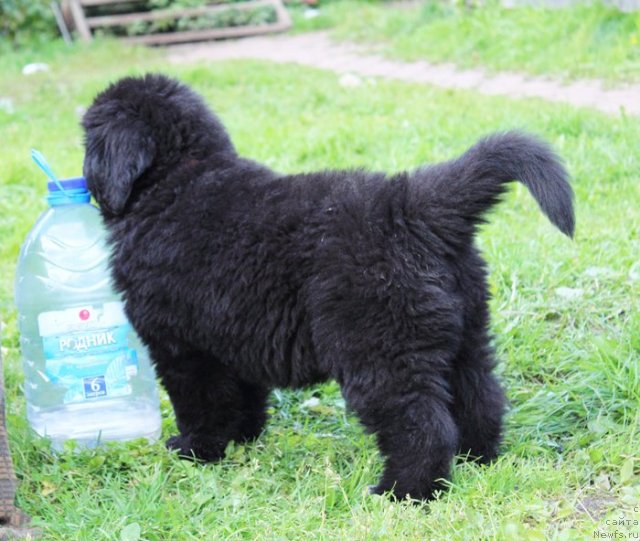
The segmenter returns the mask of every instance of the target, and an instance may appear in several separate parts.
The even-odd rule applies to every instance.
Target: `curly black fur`
[[[82,120],[86,135],[85,175],[110,233],[112,272],[118,289],[123,293],[129,318],[148,348],[174,406],[180,434],[167,441],[170,448],[208,461],[221,460],[229,440],[242,441],[257,437],[265,424],[268,393],[274,387],[300,387],[331,378],[338,380],[347,403],[377,440],[386,464],[375,493],[391,491],[398,497],[431,498],[447,475],[456,451],[488,462],[498,454],[504,405],[503,392],[493,373],[494,355],[488,334],[486,268],[473,242],[475,229],[512,179],[523,181],[553,223],[568,236],[574,232],[572,194],[563,165],[547,145],[529,135],[513,132],[489,136],[455,160],[392,175],[357,170],[285,175],[238,156],[222,124],[195,93],[182,84],[158,74],[120,80],[99,95]]]

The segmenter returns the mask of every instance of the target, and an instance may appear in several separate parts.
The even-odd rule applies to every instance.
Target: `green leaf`
[[[629,456],[624,462],[621,467],[620,472],[620,483],[625,484],[632,480],[634,476],[634,458]]]
[[[141,531],[141,526],[137,523],[131,523],[126,526],[121,530],[120,535],[120,541],[137,541],[140,539]]]

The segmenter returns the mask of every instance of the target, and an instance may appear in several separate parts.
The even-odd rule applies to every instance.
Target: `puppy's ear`
[[[152,164],[156,151],[156,146],[148,126],[139,119],[125,113],[113,101],[102,104],[94,104],[85,115],[82,122],[86,135],[85,144],[86,150],[83,171],[89,189],[96,199],[102,209],[113,215],[122,214],[136,181]]]

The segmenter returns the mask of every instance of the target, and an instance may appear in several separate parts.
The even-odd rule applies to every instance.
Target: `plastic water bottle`
[[[48,183],[48,209],[41,215],[22,246],[17,267],[15,288],[25,380],[28,421],[37,434],[51,438],[54,448],[60,448],[65,440],[74,439],[81,445],[91,447],[108,440],[124,440],[142,437],[153,440],[160,436],[161,423],[154,370],[146,352],[126,318],[121,300],[112,287],[108,264],[109,252],[105,240],[105,233],[98,210],[92,206],[84,178],[58,180]]]

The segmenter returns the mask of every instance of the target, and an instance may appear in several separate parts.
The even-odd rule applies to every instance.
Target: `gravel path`
[[[408,62],[387,59],[359,45],[332,42],[324,31],[297,35],[263,36],[233,40],[174,46],[166,49],[169,61],[175,63],[237,59],[258,59],[283,63],[296,63],[345,74],[380,77],[405,81],[423,83],[445,88],[466,89],[489,95],[498,95],[516,98],[535,97],[550,101],[567,103],[575,106],[591,108],[610,114],[640,115],[640,85],[623,85],[608,89],[604,87],[601,81],[586,79],[565,83],[548,78],[505,72],[491,74],[481,69],[458,69],[453,63],[433,64],[424,61]]]

